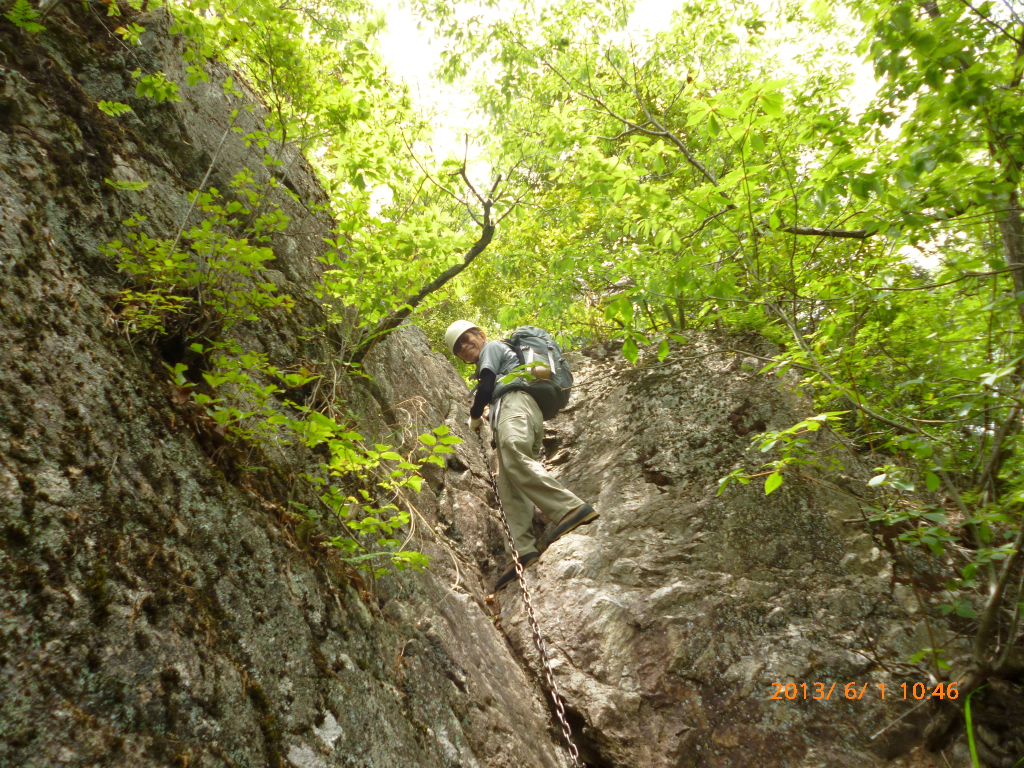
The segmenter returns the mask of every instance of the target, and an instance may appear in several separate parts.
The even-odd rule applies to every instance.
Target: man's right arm
[[[476,389],[474,402],[471,408],[470,413],[471,418],[478,419],[482,417],[485,407],[490,403],[492,399],[496,381],[496,376],[493,370],[485,369],[480,374],[479,382]]]

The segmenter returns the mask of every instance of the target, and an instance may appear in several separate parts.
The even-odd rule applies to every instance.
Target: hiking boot
[[[565,534],[582,525],[588,524],[597,519],[599,515],[588,502],[568,513],[556,524],[547,530],[542,536],[540,548],[545,549]]]
[[[498,578],[495,584],[493,592],[497,592],[517,577],[515,563],[514,559],[512,559]],[[535,551],[522,556],[520,559],[521,564],[524,570],[531,565],[536,562],[539,557],[539,553]]]

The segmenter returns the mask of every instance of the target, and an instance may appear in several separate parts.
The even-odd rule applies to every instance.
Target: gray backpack
[[[521,366],[542,365],[552,372],[551,378],[527,380],[518,370],[510,374],[515,379],[505,384],[500,378],[493,393],[495,402],[506,392],[516,389],[526,391],[536,400],[545,421],[552,418],[569,403],[573,379],[571,370],[559,347],[547,332],[537,327],[523,326],[515,330],[508,339],[503,340],[515,353]]]

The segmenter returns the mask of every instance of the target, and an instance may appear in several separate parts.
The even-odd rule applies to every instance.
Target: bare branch
[[[980,18],[996,29],[1000,34],[1008,39],[1016,45],[1021,43],[1012,34],[990,16],[985,16],[980,9],[976,8],[969,0],[960,0],[960,2],[971,10]]]
[[[234,125],[240,111],[236,110],[223,134],[211,160],[204,176],[192,199],[180,226],[177,231],[171,247],[167,253],[173,255],[185,228],[199,198],[213,170],[224,144]]]
[[[458,171],[457,173],[463,180],[467,187],[472,193],[475,198],[483,205],[486,206],[489,204],[479,193],[467,176],[465,163]]]
[[[424,176],[462,205],[476,224],[481,228],[480,236],[460,262],[453,265],[429,282],[422,286],[418,292],[409,296],[375,326],[348,358],[349,363],[361,363],[381,338],[389,332],[400,326],[426,297],[438,290],[468,267],[487,247],[493,238],[497,222],[491,221],[495,194],[505,177],[499,174],[492,185],[487,199],[484,199],[468,177],[465,162],[452,176],[459,176],[482,207],[482,217],[477,216],[469,202],[458,196],[444,185],[432,178],[429,173],[417,159],[403,133],[403,140]],[[511,208],[498,218],[498,223],[510,212]],[[466,158],[468,158],[468,134],[466,140]]]
[[[547,67],[573,92],[597,105],[608,115],[621,122],[633,131],[652,137],[668,139],[684,156],[688,162],[715,186],[719,186],[716,177],[694,156],[680,139],[655,121],[653,123],[659,130],[652,130],[643,126],[650,124],[650,114],[646,113],[649,119],[648,123],[638,124],[617,113],[598,96],[584,92],[574,87],[570,81],[555,67],[542,56],[538,56],[541,62]],[[646,106],[641,103],[642,107],[646,110]]]
[[[633,134],[637,132],[638,129],[628,128],[618,134],[612,137],[602,136],[597,136],[597,138],[608,141],[614,142]],[[649,123],[643,123],[640,127],[646,127]],[[597,110],[587,110],[589,111],[593,111],[597,112]]]
[[[1015,565],[1020,556],[1020,551],[1024,543],[1024,525],[1021,526],[1013,546],[1013,551],[1005,560],[979,621],[979,626],[974,643],[973,654],[976,661],[982,664],[986,663],[985,656],[993,632],[995,628],[999,610],[1002,605],[1005,588]]]
[[[997,270],[985,272],[967,272],[959,277],[947,281],[908,288],[869,286],[861,286],[873,291],[909,292],[925,290],[930,290],[935,288],[953,284],[971,278],[981,278],[1001,275],[1011,272],[1015,269],[1024,269],[1024,265],[1014,265],[1006,269]]]
[[[511,203],[506,211],[499,216],[495,222],[495,225],[499,224],[526,198],[526,193],[524,193],[518,197]]]
[[[354,350],[349,360],[350,363],[361,363],[381,338],[387,333],[401,325],[418,305],[430,294],[439,289],[469,266],[486,248],[492,240],[495,228],[493,224],[487,223],[483,228],[480,236],[461,261],[443,272],[436,278],[422,287],[416,294],[407,298],[398,309],[392,312],[379,322],[358,348]],[[485,221],[489,220],[490,204],[485,203]]]
[[[493,201],[496,191],[499,185],[503,180],[502,174],[499,174],[496,179],[489,193],[489,199]]]
[[[1021,614],[1022,602],[1022,597],[1024,597],[1024,568],[1022,568],[1020,579],[1017,586],[1017,597],[1012,620],[1009,627],[1006,646],[996,666],[996,671],[999,672],[1005,667],[1011,651],[1014,646]]]
[[[468,209],[470,208],[468,201],[464,200],[453,191],[432,176],[419,160],[405,135],[404,131],[399,131],[402,139],[413,161],[428,180],[436,186]],[[481,222],[477,221],[478,224],[482,226]]]
[[[798,235],[815,236],[837,238],[865,239],[871,237],[875,234],[864,229],[856,230],[849,230],[793,226],[780,227],[780,230],[791,234]]]

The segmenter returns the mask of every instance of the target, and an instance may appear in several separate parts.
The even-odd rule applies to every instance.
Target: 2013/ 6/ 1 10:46
[[[789,682],[784,684],[780,683],[772,683],[774,690],[770,698],[774,700],[829,700],[839,683],[801,683]],[[902,683],[896,687],[902,691],[902,699],[906,700],[910,698],[921,700],[931,697],[955,699],[959,697],[958,682],[939,682],[934,687],[920,682],[914,684]],[[867,681],[862,685],[856,682],[848,682],[843,687],[843,697],[852,700],[862,699],[871,684]],[[884,700],[886,694],[884,681],[873,686],[872,691],[877,688],[879,697]]]

